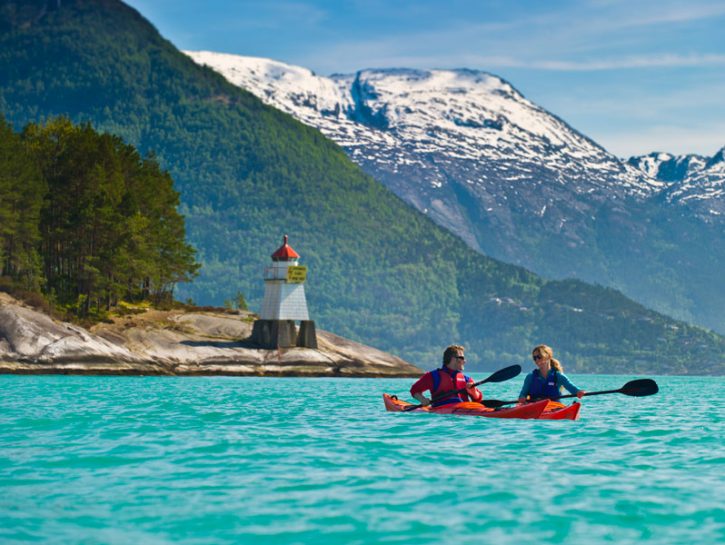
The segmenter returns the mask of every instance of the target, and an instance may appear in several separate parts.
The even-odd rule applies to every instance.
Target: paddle
[[[589,396],[616,393],[621,393],[628,396],[639,397],[647,396],[656,394],[659,390],[658,386],[654,380],[650,379],[638,379],[626,383],[621,389],[590,392],[586,392],[583,396]],[[487,400],[483,400],[482,404],[490,408],[497,408],[504,405],[517,403],[519,400],[511,401]],[[558,399],[578,397],[576,394],[562,395]]]
[[[503,382],[518,376],[521,372],[521,365],[513,365],[495,372],[487,378],[474,384],[473,386],[478,386],[485,383],[494,382]],[[464,393],[467,388],[463,388],[442,393],[433,397],[431,402],[434,402],[454,394]],[[417,405],[413,405],[404,409],[404,411],[410,411],[425,406],[422,404]]]

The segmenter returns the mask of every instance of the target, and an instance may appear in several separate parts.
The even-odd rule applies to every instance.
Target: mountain
[[[574,277],[614,287],[658,310],[725,332],[725,275],[719,274],[725,259],[725,198],[720,190],[723,178],[692,179],[693,184],[676,184],[670,177],[680,169],[698,170],[698,158],[687,159],[686,165],[663,166],[661,176],[637,161],[624,162],[547,111],[526,99],[511,84],[489,73],[472,70],[362,70],[352,75],[319,76],[306,69],[271,60],[201,51],[186,53],[199,63],[215,69],[232,82],[334,139],[356,163],[410,204],[459,237],[476,250],[552,278]]]
[[[423,367],[437,366],[442,348],[453,341],[466,344],[474,368],[494,368],[526,357],[535,344],[547,341],[570,370],[596,372],[725,374],[725,338],[649,310],[616,291],[573,280],[547,281],[527,270],[481,255],[408,205],[350,161],[342,149],[318,131],[271,107],[181,53],[136,11],[116,0],[72,0],[34,3],[0,0],[0,108],[14,127],[60,115],[119,135],[143,152],[152,154],[173,176],[187,222],[187,233],[203,265],[200,277],[182,291],[200,303],[218,304],[242,290],[253,309],[258,308],[263,293],[262,270],[285,232],[308,268],[307,293],[311,317],[324,329],[401,356]]]
[[[626,162],[653,178],[668,183],[667,187],[663,194],[667,202],[688,207],[704,220],[719,224],[725,216],[725,146],[710,158],[692,154],[676,156],[669,154],[656,152],[643,156],[632,157]]]
[[[702,169],[707,161],[705,157],[698,155],[684,155],[676,156],[668,153],[658,152],[653,152],[647,155],[630,157],[626,163],[641,171],[650,178],[669,183],[680,182],[693,173]]]

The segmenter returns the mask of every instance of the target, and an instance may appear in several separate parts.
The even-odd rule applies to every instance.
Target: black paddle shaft
[[[473,386],[478,386],[485,383],[492,382],[503,382],[517,376],[521,373],[521,365],[513,365],[495,372],[487,378],[481,381],[474,383]],[[442,393],[432,398],[431,403],[448,397],[452,395],[465,392],[468,388],[463,388]],[[421,404],[419,405],[415,405],[405,408],[404,411],[408,411],[422,407],[424,406]]]
[[[637,397],[642,397],[656,394],[659,390],[658,386],[654,380],[650,379],[638,379],[626,383],[622,388],[614,390],[599,391],[593,392],[587,392],[582,395],[586,396],[601,395],[605,394],[620,393],[630,396]],[[483,404],[490,408],[495,408],[509,404],[517,403],[519,400],[510,401],[488,400],[484,400]],[[558,399],[578,397],[576,394],[562,395]]]
[[[494,382],[503,382],[517,376],[521,373],[521,365],[513,365],[497,371],[487,378],[481,381],[475,383],[471,386],[478,386],[485,383]],[[467,387],[443,393],[432,398],[432,401],[436,401],[447,397],[454,394],[463,393],[467,390]]]

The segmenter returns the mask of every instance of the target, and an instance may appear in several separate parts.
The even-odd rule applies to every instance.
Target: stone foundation
[[[298,347],[318,349],[316,334],[315,323],[311,320],[306,320],[302,321],[298,332],[294,320],[267,320],[259,319],[254,322],[251,340],[257,346],[268,349]]]
[[[305,320],[300,322],[300,326],[297,337],[296,346],[316,349],[318,348],[315,323],[313,320]]]

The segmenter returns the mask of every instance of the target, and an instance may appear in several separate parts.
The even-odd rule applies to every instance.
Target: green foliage
[[[247,304],[246,299],[242,293],[238,292],[235,303],[237,309],[239,310],[248,311],[249,309]]]
[[[74,126],[66,117],[49,121],[45,126],[28,123],[20,139],[1,119],[0,162],[0,194],[2,225],[2,272],[19,285],[42,290],[61,308],[79,317],[104,318],[106,311],[121,298],[140,299],[150,296],[158,303],[170,299],[174,284],[192,279],[199,266],[194,260],[194,249],[185,242],[184,220],[177,212],[179,200],[170,177],[153,159],[142,159],[136,150],[115,136],[97,134],[89,124]]]
[[[466,345],[472,361],[487,369],[526,359],[532,346],[544,342],[553,346],[566,366],[581,371],[725,373],[723,338],[650,312],[611,290],[579,283],[547,282],[525,270],[478,255],[360,171],[337,146],[312,129],[271,108],[180,53],[133,10],[115,0],[63,2],[59,9],[46,12],[15,9],[11,18],[7,8],[21,3],[0,0],[0,24],[9,30],[0,34],[0,105],[16,127],[64,114],[75,122],[89,122],[98,130],[118,135],[145,153],[155,152],[155,168],[136,162],[135,181],[125,189],[136,198],[126,198],[118,186],[125,177],[123,154],[113,155],[113,160],[98,162],[100,142],[83,140],[87,125],[77,129],[82,150],[56,164],[66,174],[81,166],[92,192],[76,190],[73,179],[64,181],[60,203],[77,194],[85,213],[53,223],[52,236],[97,226],[111,242],[120,232],[112,228],[121,210],[138,211],[125,216],[123,253],[114,254],[112,270],[124,273],[107,279],[108,266],[98,252],[75,253],[93,257],[73,263],[93,289],[118,293],[123,278],[142,272],[158,287],[183,278],[191,259],[179,239],[180,223],[157,225],[146,203],[157,189],[142,189],[158,177],[158,165],[169,170],[181,195],[180,212],[185,216],[188,236],[204,266],[193,283],[180,287],[180,296],[219,306],[236,290],[246,294],[251,309],[259,308],[263,290],[261,272],[285,232],[309,269],[306,290],[311,315],[318,327],[396,353],[423,367],[437,366],[442,348],[455,341]],[[179,258],[178,265],[153,273],[147,269],[160,239],[169,242],[164,251]],[[53,285],[59,293],[86,293],[54,272]],[[170,208],[174,201],[167,188],[158,206]],[[118,141],[108,136],[103,149],[114,149]],[[109,206],[91,207],[97,194]],[[143,238],[150,229],[159,238]]]
[[[233,299],[225,299],[224,304],[224,308],[228,310],[238,310],[247,311],[248,307],[244,296],[242,292],[238,291]]]
[[[37,291],[42,283],[42,277],[38,247],[40,239],[39,226],[40,212],[47,189],[46,184],[37,165],[32,159],[22,140],[0,115],[0,276],[5,276],[13,280],[21,289]]]

